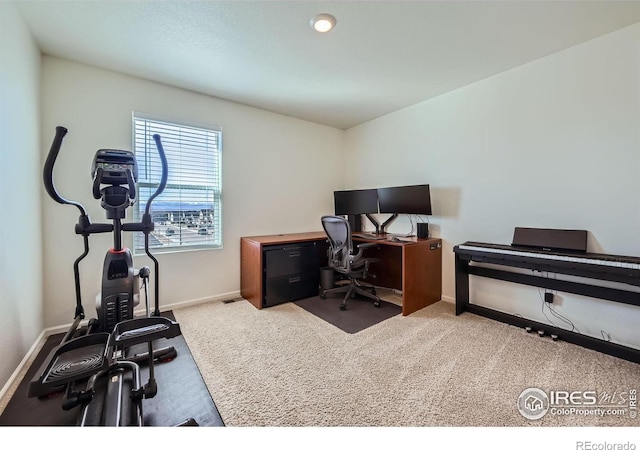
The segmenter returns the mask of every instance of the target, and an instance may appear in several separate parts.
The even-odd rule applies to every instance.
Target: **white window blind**
[[[138,165],[138,198],[134,214],[135,220],[140,221],[145,210],[147,202],[160,183],[162,168],[153,135],[159,135],[166,154],[168,166],[168,179],[164,192],[153,200],[150,211],[154,225],[154,231],[149,237],[149,247],[155,250],[187,250],[203,248],[222,248],[221,135],[221,129],[197,127],[157,120],[133,113],[133,145]],[[136,233],[134,247],[136,254],[144,250],[144,235]]]

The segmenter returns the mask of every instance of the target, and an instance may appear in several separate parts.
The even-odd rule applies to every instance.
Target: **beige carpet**
[[[611,401],[618,401],[632,389],[640,389],[640,365],[622,360],[571,344],[529,334],[521,329],[467,313],[456,317],[453,304],[439,302],[407,317],[396,316],[355,334],[347,334],[292,303],[258,310],[244,299],[231,303],[215,302],[174,310],[184,335],[225,424],[232,427],[297,426],[437,426],[512,427],[535,426],[638,426],[638,419],[630,419],[628,409],[625,416],[555,415],[548,413],[539,420],[526,419],[517,410],[518,397],[524,389],[535,387],[545,390],[595,391],[600,395],[611,395]]]

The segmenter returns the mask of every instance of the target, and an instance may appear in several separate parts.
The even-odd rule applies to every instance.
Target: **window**
[[[160,135],[168,165],[168,179],[164,192],[153,200],[150,211],[154,225],[154,232],[149,235],[149,247],[155,251],[172,250],[184,250],[222,247],[221,139],[222,134],[220,129],[179,124],[152,119],[138,113],[133,114],[133,146],[138,165],[138,199],[134,208],[134,220],[140,221],[145,210],[147,202],[160,183],[162,167],[153,135]],[[136,233],[134,243],[134,253],[144,252],[144,234]]]

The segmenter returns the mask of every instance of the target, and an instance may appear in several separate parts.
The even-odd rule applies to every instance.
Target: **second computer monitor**
[[[377,193],[380,213],[405,214],[432,215],[429,184],[422,185],[402,186],[394,187],[378,188]]]

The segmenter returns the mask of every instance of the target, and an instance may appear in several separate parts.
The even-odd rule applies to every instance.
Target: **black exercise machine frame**
[[[88,409],[96,392],[95,381],[108,374],[120,377],[128,370],[131,374],[131,393],[121,398],[130,398],[133,423],[143,426],[142,399],[156,396],[157,388],[154,372],[154,360],[174,358],[176,354],[175,348],[153,349],[153,341],[164,338],[169,339],[181,335],[180,324],[161,316],[159,308],[159,262],[149,251],[149,235],[155,228],[150,212],[151,203],[165,188],[168,176],[168,165],[159,134],[153,136],[161,160],[162,176],[158,188],[148,199],[141,223],[121,223],[120,219],[126,217],[124,212],[136,197],[134,177],[137,177],[137,164],[131,152],[112,150],[99,150],[94,161],[94,173],[93,196],[97,199],[101,198],[109,219],[113,219],[113,224],[92,224],[82,204],[63,198],[56,190],[53,180],[53,167],[68,129],[58,125],[43,171],[44,186],[48,194],[58,203],[74,205],[80,210],[80,216],[75,227],[75,233],[83,236],[84,251],[74,262],[74,273],[76,297],[76,307],[73,323],[58,345],[52,350],[31,382],[29,388],[29,397],[43,397],[62,388],[66,389],[63,409],[67,410],[79,405],[83,406],[79,425],[85,425]],[[109,326],[106,331],[97,319],[89,323],[84,333],[74,336],[80,331],[78,327],[85,316],[81,298],[79,264],[89,253],[89,235],[97,233],[114,232],[114,253],[127,253],[129,273],[133,272],[131,256],[128,249],[122,247],[121,231],[138,231],[144,233],[144,248],[147,255],[154,263],[155,300],[153,315],[149,307],[148,283],[149,269],[143,266],[135,276],[143,280],[146,306],[146,317],[134,318],[132,306],[129,318]],[[149,368],[149,381],[143,386],[140,381],[140,370],[137,363],[147,360]],[[125,351],[137,344],[147,344],[148,352],[128,358]],[[103,424],[114,426],[127,423],[121,423],[120,407],[116,406],[117,413],[103,420]],[[126,188],[121,188],[122,180],[121,166],[117,169],[119,155],[126,159]],[[97,162],[99,155],[110,169],[115,171],[105,172]],[[76,382],[87,380],[85,388],[79,391],[74,388]],[[108,156],[103,155],[110,152],[116,166],[110,166]],[[100,186],[103,181],[111,186],[102,190]],[[183,424],[198,425],[192,418]],[[115,204],[108,198],[112,194]],[[105,393],[105,402],[110,394]],[[136,174],[132,173],[130,162]]]

